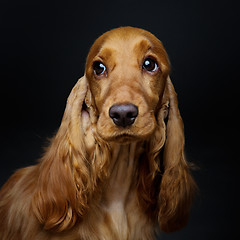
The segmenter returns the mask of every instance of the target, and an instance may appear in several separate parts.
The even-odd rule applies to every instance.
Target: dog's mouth
[[[154,131],[157,125],[154,114],[150,111],[139,109],[138,116],[133,115],[132,111],[136,108],[129,104],[127,105],[117,105],[119,108],[115,109],[115,111],[110,112],[108,105],[104,105],[101,110],[98,116],[96,116],[96,125],[94,125],[96,128],[96,132],[104,141],[109,142],[124,144],[140,141],[144,141],[150,137]],[[121,112],[118,112],[120,107],[123,107],[123,110],[128,110],[131,114],[126,113],[124,112],[121,116]],[[134,121],[132,121],[131,117],[134,117]],[[87,101],[86,103],[87,107],[88,105]]]

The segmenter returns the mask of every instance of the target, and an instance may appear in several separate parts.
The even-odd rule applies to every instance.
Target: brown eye
[[[144,61],[142,66],[143,68],[144,69],[150,72],[154,72],[158,69],[158,65],[155,60],[154,60],[150,58],[146,58]]]
[[[106,67],[105,66],[102,62],[98,61],[95,61],[93,64],[93,68],[94,72],[97,76],[101,75],[106,71]]]

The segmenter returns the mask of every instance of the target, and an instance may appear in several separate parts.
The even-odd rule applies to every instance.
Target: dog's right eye
[[[105,73],[106,69],[106,67],[103,63],[99,61],[95,61],[93,64],[93,68],[94,72],[97,76],[99,76]]]

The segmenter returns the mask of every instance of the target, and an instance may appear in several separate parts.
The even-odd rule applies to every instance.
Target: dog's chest
[[[112,232],[118,236],[121,236],[122,239],[128,239],[128,218],[127,213],[125,207],[122,202],[112,202],[106,209],[106,217],[111,224],[109,224],[109,230],[111,229]]]
[[[136,190],[134,186],[135,182],[135,178],[136,164],[135,154],[136,144],[132,144],[127,146],[120,146],[113,154],[112,171],[108,182],[106,185],[105,191],[103,199],[104,207],[106,211],[106,215],[108,220],[111,224],[111,228],[115,231],[118,236],[121,235],[123,239],[128,239],[129,230],[128,230],[130,222],[129,211],[129,205],[133,204],[136,198],[135,197]]]

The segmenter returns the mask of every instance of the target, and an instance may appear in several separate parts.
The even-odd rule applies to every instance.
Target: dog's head
[[[116,141],[122,143],[128,142],[133,140],[144,139],[151,135],[155,129],[157,124],[156,119],[157,112],[161,106],[167,78],[170,70],[170,66],[167,54],[161,42],[153,35],[145,30],[129,27],[113,29],[107,32],[97,39],[91,48],[87,58],[85,74],[89,84],[95,106],[96,106],[98,118],[97,125],[97,132],[105,141]]]

